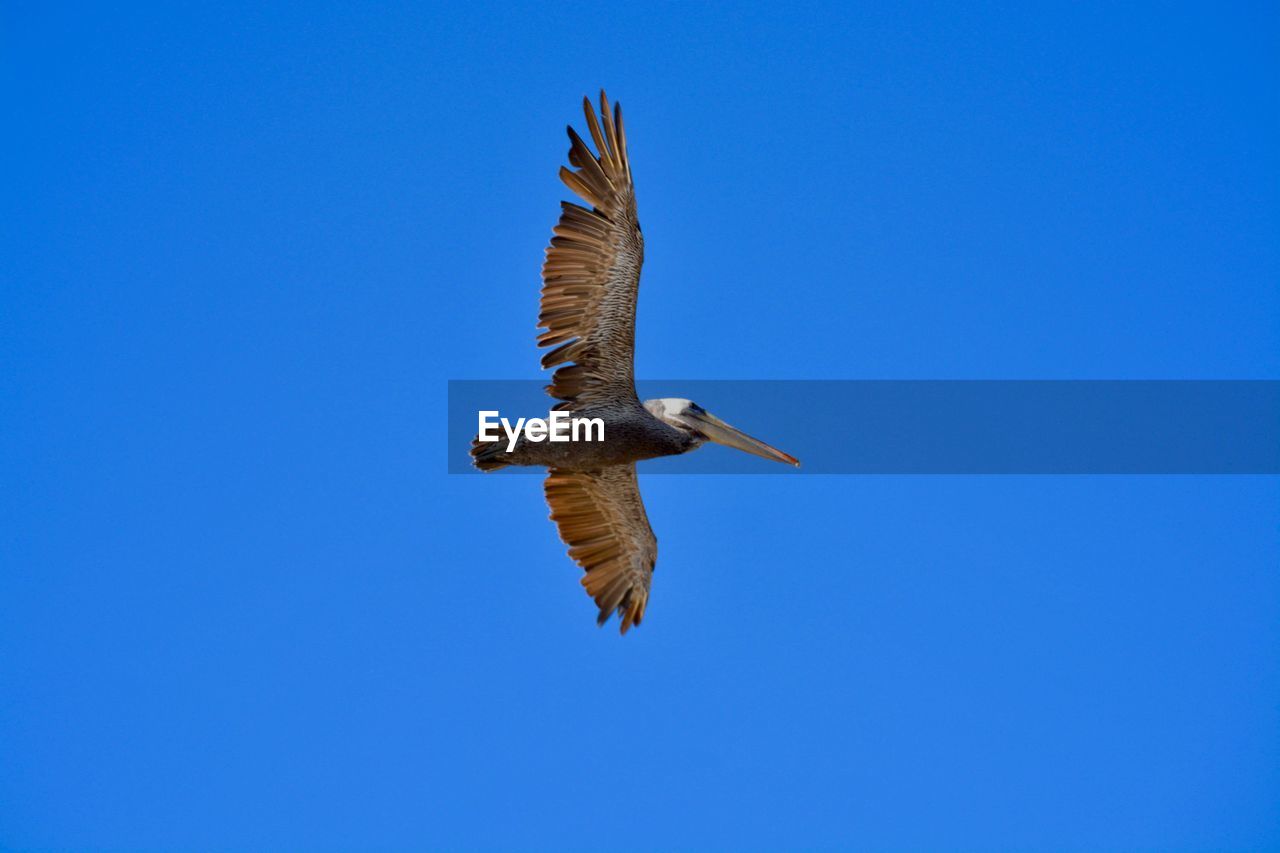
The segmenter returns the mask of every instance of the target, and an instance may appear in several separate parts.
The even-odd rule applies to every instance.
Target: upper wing
[[[541,359],[544,368],[560,365],[546,391],[563,402],[555,408],[570,409],[618,398],[635,399],[633,375],[634,323],[643,249],[620,106],[616,104],[611,117],[606,96],[601,92],[602,127],[589,100],[584,98],[585,120],[600,155],[594,155],[572,127],[567,128],[571,143],[569,159],[576,172],[562,166],[559,175],[566,185],[593,206],[590,210],[571,202],[562,202],[563,211],[552,238],[542,270],[543,284],[539,320],[539,346],[559,345]]]
[[[598,624],[603,624],[615,610],[621,619],[621,631],[624,635],[632,624],[640,624],[645,611],[657,554],[657,541],[649,524],[638,487],[635,465],[616,465],[592,472],[571,472],[552,468],[545,483],[545,494],[562,540],[570,546],[568,553],[587,573],[581,582],[599,607]]]

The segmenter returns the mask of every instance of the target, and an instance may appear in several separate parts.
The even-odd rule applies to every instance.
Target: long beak
[[[696,412],[684,411],[680,416],[691,422],[692,426],[713,442],[747,452],[764,458],[789,464],[799,467],[800,463],[798,459],[742,432],[704,411]]]

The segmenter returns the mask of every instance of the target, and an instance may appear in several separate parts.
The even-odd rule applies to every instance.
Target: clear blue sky
[[[1280,24],[1273,4],[1140,7],[1135,4],[637,6],[537,4],[318,9],[313,4],[84,9],[9,4],[3,11],[4,170],[0,326],[0,847],[155,848],[489,847],[1266,848],[1280,845],[1280,487],[1269,477],[642,477],[661,552],[648,619],[627,638],[600,630],[546,514],[537,478],[445,474],[445,380],[535,377],[534,323],[541,253],[564,192],[555,175],[583,94],[604,86],[625,105],[648,253],[638,328],[638,373],[655,378],[1280,378]]]

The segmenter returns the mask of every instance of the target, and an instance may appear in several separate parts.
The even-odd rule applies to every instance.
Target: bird
[[[488,473],[511,465],[547,467],[544,491],[551,517],[570,556],[585,573],[580,581],[598,608],[598,626],[617,614],[622,635],[644,619],[657,557],[657,540],[649,522],[637,481],[636,462],[652,458],[687,453],[709,441],[798,467],[798,459],[730,426],[690,400],[676,397],[639,401],[633,375],[635,314],[644,249],[621,106],[612,106],[601,89],[599,118],[588,96],[582,99],[585,121],[595,152],[569,124],[569,166],[560,166],[559,177],[587,206],[564,200],[543,262],[538,347],[555,347],[541,356],[542,369],[556,368],[546,391],[558,401],[551,409],[603,421],[603,440],[562,442],[532,441],[525,434],[514,442],[473,440],[470,450],[473,466]]]

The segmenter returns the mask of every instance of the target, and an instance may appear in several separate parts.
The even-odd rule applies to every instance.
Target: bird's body
[[[475,466],[487,471],[513,465],[548,467],[545,493],[555,521],[572,557],[587,573],[582,582],[598,604],[600,624],[617,611],[623,633],[643,618],[658,548],[639,495],[635,462],[691,451],[709,439],[768,458],[799,465],[792,457],[728,426],[689,400],[670,398],[640,402],[635,393],[633,367],[635,309],[644,250],[620,106],[611,111],[602,91],[600,122],[589,100],[584,99],[584,114],[598,154],[594,154],[571,126],[569,161],[576,171],[561,167],[561,180],[593,207],[564,202],[543,267],[539,346],[555,346],[542,359],[543,368],[558,367],[547,390],[559,402],[555,409],[572,411],[574,418],[598,418],[604,425],[602,441],[537,442],[521,437],[509,452],[502,443],[474,441],[471,452]]]

